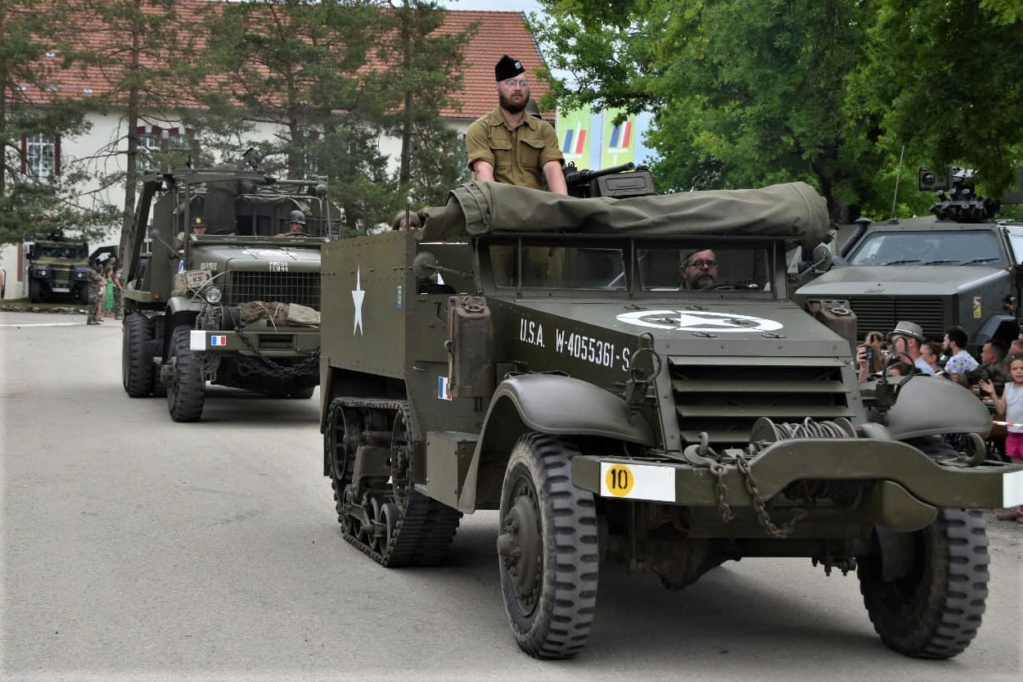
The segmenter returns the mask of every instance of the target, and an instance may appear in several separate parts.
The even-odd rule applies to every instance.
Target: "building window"
[[[55,136],[44,134],[36,134],[22,139],[22,149],[23,157],[22,172],[32,178],[41,181],[54,181],[60,174],[60,136]]]
[[[167,128],[149,125],[141,125],[136,129],[139,139],[139,146],[154,152],[161,151],[164,140],[166,140],[168,150],[190,150],[194,133],[192,129],[179,126]]]

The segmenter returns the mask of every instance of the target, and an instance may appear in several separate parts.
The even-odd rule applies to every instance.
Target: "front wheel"
[[[127,316],[124,321],[122,343],[122,384],[124,389],[131,398],[147,397],[152,391],[153,377],[154,373],[150,348],[153,335],[153,326],[151,320],[143,314],[134,313]]]
[[[571,482],[571,456],[578,454],[575,449],[559,439],[538,433],[521,436],[513,448],[503,480],[500,508],[501,529],[498,544],[500,577],[506,611],[517,643],[522,650],[536,658],[559,659],[575,656],[586,643],[595,612],[599,559],[595,506],[592,494],[577,488]]]
[[[186,326],[174,328],[170,346],[170,362],[174,365],[173,378],[167,388],[167,396],[169,412],[173,420],[179,422],[193,422],[200,420],[204,404],[204,380],[202,372],[202,356],[191,350],[189,344],[191,330]]]
[[[911,657],[937,659],[951,658],[965,650],[976,634],[984,612],[987,593],[989,554],[982,512],[978,510],[942,509],[930,527],[911,533],[897,533],[884,529],[875,530],[870,555],[857,558],[860,587],[869,617],[884,644],[894,650]]]

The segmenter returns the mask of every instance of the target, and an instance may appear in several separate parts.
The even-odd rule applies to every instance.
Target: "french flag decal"
[[[631,121],[627,121],[613,127],[609,147],[613,149],[628,149],[631,141],[632,126]]]
[[[578,126],[574,129],[570,129],[566,131],[565,141],[562,150],[564,154],[582,155],[584,151],[587,131]]]
[[[226,335],[211,335],[210,340],[210,344],[214,347],[227,345],[227,339]]]

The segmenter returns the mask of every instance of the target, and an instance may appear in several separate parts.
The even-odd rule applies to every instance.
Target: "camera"
[[[865,358],[868,362],[873,360],[875,352],[873,348],[868,346],[865,350]]]

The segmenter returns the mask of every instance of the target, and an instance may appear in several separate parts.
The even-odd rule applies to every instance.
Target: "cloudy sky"
[[[540,8],[539,3],[532,0],[438,0],[438,4],[451,9],[478,10],[521,11],[528,13],[531,12],[537,12]]]

